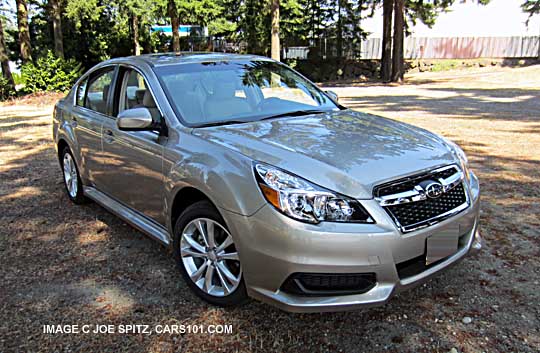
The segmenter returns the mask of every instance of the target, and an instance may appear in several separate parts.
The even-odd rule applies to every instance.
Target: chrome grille
[[[456,166],[449,166],[451,167],[429,174],[425,173],[396,181],[384,184],[376,188],[375,197],[380,197],[407,191],[413,189],[419,183],[427,178],[440,179],[440,178],[445,179],[455,174],[459,171]]]
[[[377,186],[374,190],[374,195],[380,204],[391,217],[402,232],[408,232],[437,223],[448,217],[461,211],[468,207],[468,197],[463,184],[464,176],[457,166],[453,165],[436,169],[430,172],[420,174]],[[433,182],[439,186],[439,195],[429,196],[425,186]]]

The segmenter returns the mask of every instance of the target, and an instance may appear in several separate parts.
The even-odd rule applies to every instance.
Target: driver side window
[[[127,109],[142,108],[147,108],[150,112],[154,121],[158,123],[161,119],[161,114],[156,104],[153,96],[144,77],[136,71],[131,69],[129,69],[124,72],[122,82],[122,87],[121,87],[118,111],[119,113]]]

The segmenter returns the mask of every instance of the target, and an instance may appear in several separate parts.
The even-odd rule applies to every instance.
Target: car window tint
[[[80,106],[84,106],[84,99],[85,97],[87,84],[88,80],[86,78],[85,80],[81,82],[77,88],[76,95],[76,105]]]
[[[91,78],[87,88],[86,100],[84,106],[92,110],[105,114],[107,114],[107,102],[109,94],[109,90],[113,79],[114,71],[112,68],[95,76]]]
[[[160,120],[160,114],[151,92],[143,76],[138,72],[134,70],[127,70],[124,75],[118,112],[121,112],[127,109],[142,108],[147,108],[156,122]]]

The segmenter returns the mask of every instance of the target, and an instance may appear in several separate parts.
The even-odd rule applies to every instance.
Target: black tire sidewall
[[[83,186],[82,181],[80,177],[80,173],[75,159],[69,147],[65,147],[62,152],[61,156],[60,161],[62,172],[63,183],[67,194],[71,201],[77,204],[82,204],[87,202],[85,195],[84,197]],[[77,192],[74,198],[70,194],[65,181],[64,170],[64,157],[67,153],[70,155],[74,163],[77,174]]]
[[[197,218],[209,218],[221,224],[228,231],[228,227],[219,213],[211,203],[207,201],[199,201],[188,207],[180,216],[176,222],[174,230],[173,245],[174,258],[179,269],[185,281],[195,294],[204,300],[212,304],[223,307],[240,305],[247,301],[248,298],[244,281],[243,275],[240,283],[233,293],[223,297],[212,296],[202,291],[190,278],[183,264],[180,252],[180,244],[182,231],[188,223]]]

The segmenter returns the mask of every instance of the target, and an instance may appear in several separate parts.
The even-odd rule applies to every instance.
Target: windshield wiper
[[[229,125],[236,124],[240,124],[249,122],[251,121],[235,120],[227,120],[223,121],[211,122],[195,126],[198,128],[210,127],[217,126]]]
[[[259,121],[277,118],[291,116],[289,117],[300,116],[315,114],[326,113],[329,111],[325,110],[309,109],[307,110],[299,110],[283,113],[267,116],[260,119],[259,120]]]
[[[289,117],[307,115],[325,113],[329,111],[325,110],[309,109],[307,110],[299,110],[283,113],[267,116],[257,120],[227,120],[223,121],[211,122],[199,125],[196,127],[199,128],[228,125],[237,124],[247,123],[255,121],[259,121],[277,118],[291,116]]]

